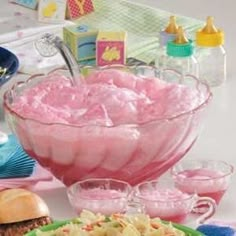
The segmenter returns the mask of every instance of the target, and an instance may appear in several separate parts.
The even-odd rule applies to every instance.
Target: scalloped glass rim
[[[172,223],[172,224],[175,228],[180,230],[183,231],[186,235],[187,236],[204,236],[203,234],[198,231],[195,230],[183,225]],[[64,221],[59,221],[49,225],[38,228],[41,230],[44,232],[45,232],[58,229],[58,228],[63,226],[71,222],[71,220],[68,220]],[[30,232],[26,234],[24,235],[26,236],[36,236],[36,230],[34,230]],[[163,221],[163,223],[169,223],[164,221]]]
[[[228,170],[225,174],[224,174],[220,176],[216,177],[211,177],[210,181],[211,180],[215,180],[225,178],[225,177],[233,175],[234,171],[234,166],[224,161],[210,160],[185,160],[184,163],[200,163],[201,161],[208,163],[222,164],[229,169]],[[178,173],[180,173],[176,170],[174,165],[170,170],[170,172],[173,178],[174,177],[179,178]],[[194,179],[191,179],[191,182],[199,182],[209,181],[209,179],[204,179],[195,177]],[[180,162],[175,165],[181,165],[181,160]]]
[[[127,196],[131,195],[132,191],[132,187],[131,186],[128,182],[117,179],[111,178],[89,178],[84,180],[78,181],[67,187],[67,194],[70,199],[71,196],[74,200],[77,194],[78,189],[80,186],[81,185],[86,184],[86,182],[90,183],[94,181],[97,183],[96,181],[106,183],[111,183],[124,185],[121,187],[126,187],[127,189]],[[109,199],[115,200],[113,199],[120,199],[120,196],[114,196]],[[108,200],[106,199],[99,199],[99,201],[103,201],[105,202]],[[82,198],[87,200],[87,198],[80,197]]]
[[[53,70],[46,74],[35,74],[31,76],[25,81],[20,81],[14,84],[10,89],[5,92],[3,98],[4,96],[3,103],[4,109],[8,110],[10,113],[24,120],[27,120],[39,123],[43,125],[57,125],[80,128],[81,127],[86,127],[87,125],[80,125],[72,124],[58,123],[56,122],[52,123],[48,123],[44,122],[34,119],[25,117],[19,114],[12,110],[10,104],[9,106],[8,97],[21,85],[30,83],[34,78],[38,77],[42,77],[42,78],[46,77],[46,76],[56,72],[63,71],[67,73],[69,73],[69,72],[65,67],[61,67]],[[178,114],[178,115],[167,118],[151,120],[146,122],[138,123],[135,124],[131,123],[116,125],[112,126],[94,125],[89,125],[91,127],[95,126],[96,127],[104,127],[108,128],[117,127],[125,127],[123,126],[134,127],[143,126],[147,124],[151,124],[157,122],[170,122],[185,116],[191,115],[203,109],[207,106],[210,101],[212,97],[212,94],[209,87],[206,83],[200,81],[199,79],[192,75],[186,75],[186,78],[190,77],[191,78],[196,82],[196,87],[199,87],[200,85],[204,86],[208,95],[207,97],[206,95],[206,100],[201,104],[192,110],[190,111]],[[113,65],[111,66],[105,66],[101,67],[91,66],[85,66],[81,67],[81,70],[93,69],[94,70],[100,70],[121,68],[125,69],[126,68],[134,70],[135,69],[150,69],[158,71],[157,67],[151,66],[129,66],[117,65]],[[166,71],[170,71],[174,73],[178,76],[182,75],[177,71],[169,69],[166,69]]]

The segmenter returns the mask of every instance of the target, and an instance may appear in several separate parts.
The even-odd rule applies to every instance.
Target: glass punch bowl
[[[132,186],[144,181],[154,179],[160,176],[184,156],[190,149],[198,137],[204,118],[206,109],[211,99],[211,93],[207,85],[190,75],[183,79],[177,72],[167,70],[164,76],[164,80],[173,83],[183,83],[200,90],[204,96],[204,100],[201,104],[190,111],[163,119],[159,119],[144,123],[138,124],[124,124],[110,127],[95,125],[97,126],[83,126],[69,125],[57,123],[44,123],[43,121],[30,119],[14,112],[11,106],[18,97],[23,93],[25,89],[33,86],[45,78],[45,75],[36,75],[32,76],[26,81],[17,83],[4,94],[4,103],[5,117],[11,129],[17,136],[24,149],[31,157],[35,159],[44,167],[48,169],[59,179],[68,186],[80,180],[91,178],[114,178],[129,182]],[[147,66],[130,67],[118,67],[115,69],[124,69],[139,76],[160,76],[156,68]],[[110,68],[94,68],[91,70],[102,70]],[[52,72],[53,73],[68,73],[68,71],[62,71]],[[89,69],[84,68],[84,72],[88,73]]]

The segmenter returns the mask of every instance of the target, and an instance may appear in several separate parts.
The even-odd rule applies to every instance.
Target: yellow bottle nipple
[[[224,32],[221,30],[216,28],[214,24],[214,19],[212,16],[208,16],[206,22],[205,26],[197,31],[196,32],[196,45],[206,47],[214,47],[218,46],[223,45],[224,41]]]
[[[218,31],[214,24],[214,18],[210,16],[208,16],[207,19],[205,27],[202,29],[202,32],[210,34],[213,33],[217,33]]]
[[[176,23],[176,17],[174,16],[170,16],[169,23],[165,30],[166,33],[172,34],[176,34],[178,30],[178,27]]]
[[[189,41],[185,35],[183,28],[180,26],[177,31],[176,38],[174,41],[174,43],[179,44],[184,44],[189,42]]]

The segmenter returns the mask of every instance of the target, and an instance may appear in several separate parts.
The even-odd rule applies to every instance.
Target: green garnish
[[[79,218],[76,218],[71,221],[73,224],[82,224],[82,223]]]
[[[110,217],[106,216],[104,220],[104,222],[111,222],[111,221]]]
[[[116,228],[117,228],[121,226],[122,225],[118,222],[115,222],[111,225]]]

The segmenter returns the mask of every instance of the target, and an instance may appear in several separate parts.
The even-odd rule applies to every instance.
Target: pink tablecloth
[[[56,188],[62,187],[63,185],[60,181],[55,178],[51,173],[37,164],[33,173],[32,176],[25,178],[18,178],[4,179],[0,179],[0,190],[2,190],[8,188],[26,188],[34,191],[38,191]]]

